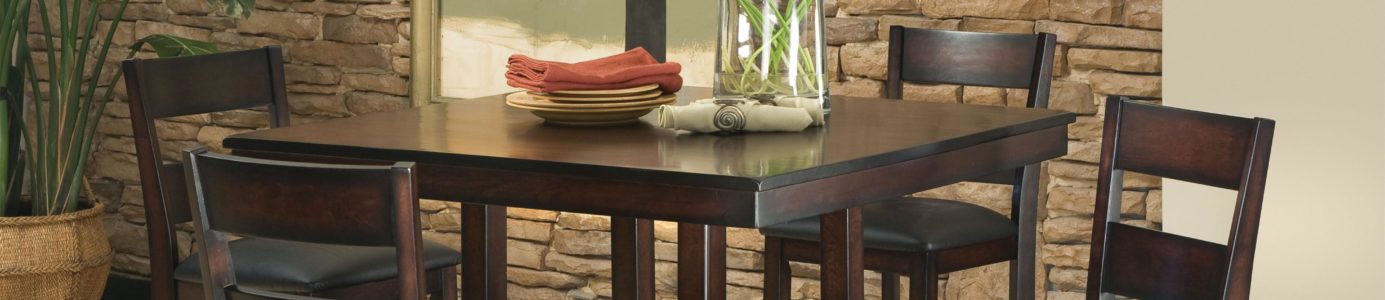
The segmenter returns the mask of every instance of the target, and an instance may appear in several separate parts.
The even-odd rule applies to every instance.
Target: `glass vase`
[[[720,0],[721,8],[716,71],[714,78],[714,95],[715,99],[777,101],[787,98],[806,98],[822,104],[826,110],[828,92],[826,88],[824,30],[821,0]]]

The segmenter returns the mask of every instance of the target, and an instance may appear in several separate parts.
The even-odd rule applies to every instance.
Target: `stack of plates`
[[[505,102],[510,106],[528,110],[552,124],[570,126],[607,126],[628,124],[637,122],[639,117],[649,113],[652,109],[676,101],[676,94],[663,94],[656,83],[644,86],[615,90],[556,91],[548,93],[518,92],[508,95]]]

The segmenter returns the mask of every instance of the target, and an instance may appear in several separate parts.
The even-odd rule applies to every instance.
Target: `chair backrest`
[[[1145,299],[1248,299],[1253,259],[1275,121],[1261,118],[1250,119],[1139,103],[1120,97],[1108,97],[1093,230],[1088,285],[1088,299],[1099,299],[1104,292]],[[1126,170],[1238,191],[1229,242],[1223,245],[1119,223],[1122,177]]]
[[[199,246],[204,249],[201,261],[204,281],[217,284],[204,284],[207,299],[220,299],[228,289],[237,289],[227,242],[227,234],[250,237],[360,246],[396,246],[402,299],[419,299],[423,294],[422,243],[413,163],[397,163],[392,166],[369,166],[302,163],[268,160],[209,153],[204,146],[184,151],[184,158],[188,197],[192,199]]]
[[[1046,108],[1052,77],[1053,58],[1056,45],[1056,36],[1049,33],[1027,34],[988,33],[934,30],[891,26],[886,89],[886,98],[899,99],[902,95],[903,81],[1028,89],[1027,107]]]
[[[1053,57],[1056,46],[1056,36],[1048,33],[1030,34],[990,33],[934,30],[902,27],[897,25],[890,28],[886,97],[892,99],[902,98],[903,81],[1027,89],[1026,108],[1047,108],[1052,76]],[[1035,165],[975,178],[968,181],[1012,185],[1011,218],[1018,220],[1027,209],[1022,207],[1024,194],[1023,190],[1037,190],[1038,169]]]
[[[265,48],[186,57],[151,59],[130,59],[122,63],[130,103],[131,119],[145,204],[146,222],[150,247],[151,291],[154,299],[171,299],[175,294],[172,273],[178,261],[175,235],[172,231],[175,224],[191,221],[184,181],[183,167],[178,163],[165,164],[155,123],[158,118],[216,112],[241,108],[268,107],[270,127],[286,126],[289,122],[281,48],[274,46]]]

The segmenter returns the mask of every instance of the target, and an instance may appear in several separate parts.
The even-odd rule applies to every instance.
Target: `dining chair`
[[[1033,278],[1033,256],[1021,257],[1019,247],[1027,247],[1032,255],[1035,242],[1032,235],[1019,235],[1018,232],[1035,232],[1039,168],[1036,164],[973,179],[977,182],[1012,185],[1010,218],[982,206],[953,200],[907,197],[866,205],[861,208],[864,231],[865,268],[882,272],[882,299],[899,299],[899,273],[910,275],[910,299],[937,299],[938,275],[1010,260],[1011,299],[1021,292],[1033,292],[1033,287],[1018,287],[1021,278]],[[1026,107],[1047,108],[1056,36],[1047,33],[1031,34],[982,33],[918,29],[892,26],[890,34],[886,96],[892,99],[901,99],[903,81],[1028,89]],[[787,299],[791,277],[787,271],[789,261],[819,262],[819,218],[806,218],[764,228],[760,231],[766,236],[766,270],[765,283],[766,299]]]
[[[175,226],[192,221],[185,183],[183,165],[174,160],[180,156],[164,157],[161,151],[157,120],[161,118],[263,107],[268,111],[269,127],[288,126],[289,108],[286,98],[282,51],[277,45],[264,48],[185,57],[127,60],[122,63],[130,105],[130,111],[144,202],[150,257],[151,297],[158,300],[202,298],[202,277],[197,259],[179,260]],[[236,265],[240,282],[253,288],[310,295],[369,298],[378,286],[394,284],[393,251],[373,248],[337,246],[253,238],[233,243],[232,254],[239,257],[261,258],[240,260],[246,263],[254,261],[265,262],[258,265]],[[425,241],[424,246],[430,292],[443,296],[455,293],[455,266],[459,253],[441,244]],[[323,257],[334,257],[340,260],[325,261]],[[362,262],[339,265],[339,261]]]
[[[410,162],[396,163],[392,166],[371,166],[303,163],[250,158],[212,153],[203,146],[183,151],[186,182],[192,205],[198,245],[203,250],[199,255],[201,276],[216,284],[203,284],[204,299],[225,300],[230,291],[270,298],[300,299],[304,296],[271,292],[241,285],[235,266],[241,259],[271,269],[276,258],[236,255],[231,248],[246,243],[241,240],[229,241],[232,236],[295,242],[377,248],[394,254],[398,299],[422,299],[424,295],[423,243],[420,230],[414,164]],[[342,265],[374,262],[338,261],[339,257],[319,256],[320,260]]]
[[[1140,299],[1249,299],[1253,261],[1275,121],[1261,118],[1250,119],[1134,102],[1124,98],[1112,96],[1107,101],[1097,192],[1093,217],[1092,243],[1087,288],[1087,299],[1110,299],[1113,294]],[[1209,186],[1235,190],[1237,194],[1228,243],[1224,245],[1120,223],[1121,192],[1123,171],[1131,171]]]

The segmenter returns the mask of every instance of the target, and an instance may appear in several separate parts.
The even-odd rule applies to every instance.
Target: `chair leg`
[[[458,295],[457,272],[457,267],[455,266],[444,268],[442,281],[443,285],[440,298],[444,300],[455,300],[459,299]]]
[[[938,299],[938,275],[935,260],[934,253],[928,252],[924,254],[916,257],[910,266],[910,300],[934,300]]]
[[[1009,261],[1009,299],[1014,300],[1018,300],[1022,299],[1020,289],[1019,289],[1021,277],[1019,273],[1019,268],[1018,259]],[[1028,292],[1033,293],[1033,290]]]
[[[176,286],[176,292],[172,299],[164,299],[167,300],[202,300],[205,296],[202,292],[200,284],[180,281],[175,281],[174,285]]]
[[[789,289],[792,277],[788,265],[788,261],[783,255],[783,243],[782,239],[774,237],[766,237],[765,242],[764,263],[765,267],[764,280],[764,300],[786,300],[790,298]]]
[[[426,293],[424,299],[435,300],[443,299],[441,294],[443,289],[443,280],[445,270],[428,270],[423,281],[425,285],[424,287]]]
[[[882,272],[882,279],[881,286],[882,290],[881,297],[882,300],[899,300],[900,296],[900,281],[898,273],[888,272]]]

